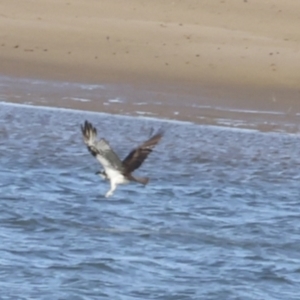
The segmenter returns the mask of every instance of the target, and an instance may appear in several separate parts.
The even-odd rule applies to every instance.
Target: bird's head
[[[94,174],[98,175],[103,179],[107,180],[108,178],[106,172],[102,170],[103,171],[98,171]]]

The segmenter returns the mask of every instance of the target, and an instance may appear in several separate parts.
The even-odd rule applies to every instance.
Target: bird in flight
[[[110,188],[104,197],[108,197],[112,195],[118,185],[127,183],[131,181],[137,182],[146,185],[150,179],[146,177],[137,177],[132,174],[134,170],[138,169],[154,148],[161,139],[163,135],[162,130],[155,134],[149,139],[139,146],[134,149],[121,161],[117,154],[113,150],[104,138],[97,140],[97,130],[90,122],[86,121],[81,127],[84,141],[89,151],[99,162],[103,167],[104,170],[97,172],[102,178],[110,181]]]

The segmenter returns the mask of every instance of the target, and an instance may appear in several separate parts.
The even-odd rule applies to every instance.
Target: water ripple
[[[133,184],[119,187],[111,199],[103,198],[109,186],[94,174],[100,167],[83,145],[79,126],[86,118],[94,123],[122,157],[145,137],[145,128],[158,128],[164,125],[158,121],[139,118],[122,118],[108,115],[20,106],[0,105],[0,164],[1,207],[0,222],[0,283],[1,299],[223,299],[299,299],[300,228],[299,187],[300,143],[298,135],[237,130],[233,131],[215,127],[175,123],[169,126],[162,142],[138,172],[151,178],[150,184],[145,187]]]

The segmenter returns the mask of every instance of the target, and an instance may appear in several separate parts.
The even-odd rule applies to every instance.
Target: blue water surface
[[[168,122],[143,118],[118,116],[52,108],[52,109],[1,103],[0,108],[0,242],[0,299],[126,299],[232,299],[255,300],[281,299],[300,300],[300,225],[299,220],[300,140],[298,134],[241,130],[179,122]],[[110,186],[94,174],[101,166],[88,152],[81,137],[80,124],[87,119],[97,127],[99,135],[108,139],[117,153],[123,158],[134,147],[149,137],[152,129],[165,128],[165,136],[154,152],[135,174],[152,178],[146,187],[133,183],[119,187],[110,199],[103,196]]]

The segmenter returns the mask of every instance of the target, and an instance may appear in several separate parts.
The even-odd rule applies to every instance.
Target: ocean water
[[[253,130],[253,125],[246,129],[241,129],[144,118],[115,116],[107,114],[5,103],[0,104],[0,275],[0,299],[171,299],[241,299],[245,300],[300,299],[300,194],[299,189],[300,171],[300,139],[298,133]],[[103,197],[110,185],[94,174],[100,169],[99,164],[88,152],[82,140],[80,126],[87,119],[96,126],[101,137],[106,137],[121,158],[150,135],[152,130],[163,128],[166,135],[136,174],[152,178],[146,187],[133,183],[118,187],[111,199]]]

